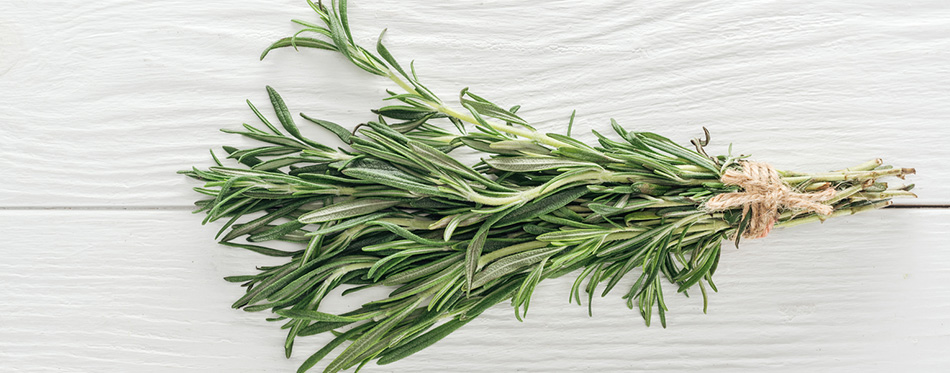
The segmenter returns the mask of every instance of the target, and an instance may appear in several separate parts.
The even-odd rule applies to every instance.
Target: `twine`
[[[781,179],[777,171],[766,163],[742,161],[743,171],[727,170],[720,180],[725,184],[741,186],[743,192],[726,193],[715,196],[706,201],[705,206],[709,211],[720,211],[742,206],[744,217],[752,213],[742,238],[761,238],[767,236],[778,220],[780,208],[811,211],[823,215],[830,215],[833,211],[832,206],[820,203],[834,197],[836,192],[833,187],[814,193],[795,193]]]

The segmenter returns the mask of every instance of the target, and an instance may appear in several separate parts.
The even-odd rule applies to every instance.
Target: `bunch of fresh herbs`
[[[628,307],[637,309],[649,326],[655,313],[665,327],[664,288],[682,293],[698,290],[705,306],[725,238],[738,242],[748,217],[740,208],[714,213],[702,208],[707,198],[739,189],[719,182],[725,170],[740,168],[741,155],[708,156],[703,148],[708,140],[694,140],[695,151],[654,133],[630,131],[612,121],[613,135],[594,132],[599,144],[589,146],[570,137],[572,118],[564,134],[539,132],[518,114],[518,106],[506,109],[465,89],[459,94],[460,109],[454,109],[419,82],[413,66],[401,66],[380,41],[373,52],[354,43],[347,21],[346,1],[327,6],[310,3],[323,24],[294,20],[304,27],[298,34],[276,42],[263,53],[282,47],[323,49],[338,52],[367,72],[390,79],[400,88],[385,98],[393,103],[375,110],[379,119],[359,125],[356,131],[301,114],[302,120],[324,128],[348,146],[336,149],[302,135],[280,95],[268,86],[277,124],[248,102],[264,128],[245,124],[243,131],[226,130],[267,144],[249,149],[223,147],[235,165],[230,167],[214,156],[217,166],[181,172],[205,183],[195,190],[209,197],[196,203],[208,222],[223,220],[219,243],[285,259],[285,264],[259,267],[259,273],[225,278],[248,289],[232,306],[249,311],[271,311],[288,332],[285,347],[289,358],[295,338],[329,332],[336,337],[302,364],[302,372],[342,347],[324,371],[335,372],[377,360],[380,365],[395,362],[434,343],[498,303],[509,301],[519,321],[526,315],[534,289],[541,280],[570,274],[576,277],[568,299],[579,304],[610,293],[626,275],[636,276],[633,286],[619,290]],[[783,181],[799,192],[835,189],[832,217],[882,207],[893,197],[912,196],[908,187],[890,188],[876,179],[913,173],[912,169],[890,168],[877,159],[845,170],[816,174],[781,172]],[[328,294],[341,286],[344,296],[371,287],[391,288],[389,296],[340,315],[319,311]],[[811,212],[783,211],[776,226],[788,226],[828,218]],[[482,160],[470,167],[450,155],[461,146],[482,154]],[[299,242],[300,250],[286,251],[264,246],[269,241]]]

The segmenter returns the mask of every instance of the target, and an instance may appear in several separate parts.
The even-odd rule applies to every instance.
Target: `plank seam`
[[[23,211],[46,210],[65,210],[88,211],[146,211],[163,210],[190,211],[196,208],[193,206],[104,206],[94,205],[92,206],[0,206],[0,211]]]
[[[46,210],[65,210],[88,211],[148,211],[161,210],[184,211],[190,211],[194,209],[194,206],[114,206],[95,205],[91,206],[0,206],[0,211],[23,211]],[[950,204],[896,204],[884,207],[888,209],[950,209]]]

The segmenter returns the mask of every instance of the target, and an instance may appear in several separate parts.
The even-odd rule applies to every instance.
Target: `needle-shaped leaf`
[[[326,356],[345,342],[359,335],[371,327],[375,325],[375,323],[366,323],[349,330],[338,335],[334,339],[312,355],[298,368],[297,373],[303,373],[307,371],[315,365]]]
[[[513,191],[511,188],[505,188],[488,179],[483,175],[464,165],[457,160],[430,146],[414,141],[410,141],[407,145],[413,151],[424,157],[441,168],[478,182],[490,188],[498,190]]]
[[[412,80],[398,63],[389,51],[382,42],[383,38],[385,34],[386,30],[384,29],[380,34],[377,40],[376,49],[377,47],[377,53],[393,68],[402,76],[407,79]]]
[[[588,192],[585,187],[574,187],[557,192],[545,197],[537,199],[529,203],[515,209],[498,221],[496,225],[502,227],[528,220],[538,216],[546,214],[559,209],[576,200]]]
[[[259,231],[254,231],[252,235],[248,237],[248,241],[253,242],[260,242],[284,238],[286,236],[299,232],[300,228],[302,228],[307,224],[297,221],[290,221],[274,227],[263,226],[263,228],[269,228]]]
[[[531,172],[542,171],[572,167],[586,167],[597,166],[596,163],[576,161],[555,157],[520,157],[494,157],[483,160],[492,167],[503,171],[520,172]]]
[[[329,373],[337,372],[351,365],[357,361],[355,358],[370,348],[381,338],[392,329],[415,309],[421,303],[424,298],[420,297],[419,299],[404,308],[397,313],[381,321],[371,329],[363,334],[352,343],[335,359],[328,365],[325,371]]]
[[[283,309],[282,309],[274,311],[279,315],[294,319],[311,321],[332,322],[352,322],[362,320],[359,318],[347,317],[321,312],[314,310]]]
[[[427,332],[396,348],[390,350],[381,355],[377,363],[380,365],[386,365],[402,359],[426,348],[437,342],[471,321],[472,319],[463,320],[453,319]]]
[[[306,138],[300,132],[293,120],[293,117],[290,113],[285,103],[278,93],[271,86],[267,86],[266,89],[277,116],[284,129],[294,137],[314,148],[326,151],[333,151],[333,149],[319,143]]]
[[[338,52],[339,52],[349,59],[355,61],[351,54],[347,36],[342,22],[339,17],[339,13],[335,11],[327,15],[329,16],[325,19],[327,22],[327,26],[331,33],[331,38]],[[337,1],[333,1],[333,7],[337,8]],[[342,2],[345,8],[345,1]]]
[[[585,149],[594,152],[598,152],[594,148],[572,137],[555,133],[547,133],[546,136],[554,139],[574,146],[581,149]]]
[[[262,61],[271,50],[288,47],[299,47],[319,49],[334,51],[338,51],[337,46],[326,41],[313,38],[299,37],[286,37],[288,38],[283,38],[275,42],[266,48],[259,57]]]
[[[622,161],[616,158],[604,154],[595,150],[586,148],[571,147],[563,146],[554,151],[553,154],[569,158],[573,160],[590,162],[599,164],[610,163],[621,163]]]
[[[233,243],[229,242],[218,242],[221,244],[227,246],[245,249],[251,251],[256,252],[260,254],[268,256],[281,257],[287,257],[296,255],[299,251],[292,252],[279,250],[256,245],[240,244]]]
[[[457,253],[427,265],[414,268],[387,277],[380,283],[384,285],[393,285],[407,283],[424,277],[440,271],[455,263],[459,260],[463,258],[463,253]]]
[[[273,212],[267,214],[261,217],[244,224],[242,224],[240,228],[231,229],[233,230],[220,240],[224,242],[230,241],[242,235],[247,234],[257,229],[262,226],[270,223],[277,219],[284,217],[293,212],[305,204],[317,201],[320,198],[308,198],[295,201]]]
[[[465,258],[465,266],[466,290],[469,294],[475,285],[473,283],[481,254],[488,236],[488,234],[493,225],[510,213],[512,209],[508,209],[495,213],[490,217],[481,225],[468,245],[466,249]]]
[[[525,278],[522,276],[516,275],[511,277],[512,281],[495,286],[491,288],[488,294],[478,299],[476,303],[463,311],[459,318],[461,320],[467,320],[477,316],[493,306],[511,297],[518,288],[520,281]]]
[[[537,263],[546,258],[562,250],[562,247],[544,247],[504,257],[488,265],[481,271],[477,272],[473,279],[472,287],[476,288],[501,277],[518,271],[529,265]]]
[[[352,138],[352,133],[341,126],[332,122],[327,121],[313,118],[301,113],[300,116],[305,119],[313,123],[318,125],[327,130],[331,132],[335,135],[342,141],[348,144],[352,143],[351,136]]]
[[[712,172],[716,175],[720,175],[720,169],[709,159],[695,152],[677,144],[662,136],[653,133],[641,132],[636,134],[640,140],[647,145],[675,156],[689,161],[696,165]]]
[[[244,132],[225,129],[220,130],[226,133],[239,134],[253,139],[278,145],[293,147],[300,149],[308,149],[310,147],[294,139],[282,136],[265,134],[266,133]]]
[[[597,253],[598,256],[605,256],[624,250],[629,249],[643,242],[647,242],[649,240],[653,240],[655,241],[661,239],[672,232],[673,228],[672,225],[661,225],[650,230],[639,234],[632,238],[604,248]]]
[[[514,296],[512,301],[516,317],[519,321],[523,321],[521,317],[526,316],[530,302],[530,298],[536,286],[540,280],[545,267],[545,265],[549,257],[546,257],[532,269],[527,278],[523,281],[521,286]],[[523,307],[520,313],[519,311],[519,307]]]
[[[335,204],[318,209],[302,215],[298,219],[299,222],[308,224],[340,220],[371,213],[397,205],[400,201],[376,199],[358,199]]]
[[[448,251],[449,249],[445,247],[424,248],[420,248],[404,250],[399,251],[393,254],[380,259],[370,268],[367,274],[368,276],[373,277],[376,272],[387,264],[398,259],[400,259],[411,256]]]
[[[387,212],[380,213],[372,213],[340,221],[339,223],[320,228],[307,234],[309,235],[326,235],[335,233],[357,226],[363,225],[367,223],[391,215]]]
[[[583,241],[594,237],[603,236],[609,234],[610,232],[603,229],[574,229],[570,230],[557,231],[539,235],[536,239],[541,241],[556,242]]]
[[[416,120],[426,118],[426,117],[431,118],[438,114],[431,109],[402,105],[389,105],[372,111],[375,113],[390,118],[401,120]]]
[[[342,27],[345,35],[350,45],[356,44],[353,40],[349,26],[347,12],[347,0],[339,0],[338,7],[338,12]]]
[[[342,173],[348,176],[363,180],[373,181],[380,184],[412,192],[416,194],[420,197],[442,197],[453,198],[454,195],[441,191],[438,187],[428,184],[421,180],[397,168],[382,162],[359,162],[343,170]]]
[[[300,149],[282,146],[269,146],[267,147],[263,147],[244,150],[237,150],[230,152],[228,158],[236,159],[240,161],[243,158],[251,156],[278,156],[301,152]]]
[[[441,245],[446,243],[442,241],[423,238],[396,224],[384,221],[371,221],[370,225],[379,225],[401,237],[405,238],[417,243],[424,245]]]
[[[460,102],[465,106],[477,112],[481,115],[496,118],[511,123],[525,126],[529,123],[512,112],[492,103],[487,100],[468,91],[467,87],[460,92]],[[467,96],[473,99],[465,98]]]

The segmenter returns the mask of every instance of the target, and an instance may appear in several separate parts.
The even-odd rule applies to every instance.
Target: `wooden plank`
[[[579,5],[569,0],[544,3],[461,1],[447,3],[387,1],[352,2],[350,16],[359,41],[371,46],[381,28],[390,27],[387,42],[402,61],[416,60],[422,79],[449,101],[463,87],[507,105],[524,104],[524,116],[550,131],[562,132],[572,108],[579,110],[575,135],[593,129],[608,132],[611,116],[630,129],[660,132],[684,144],[707,126],[715,135],[711,150],[724,153],[727,147],[783,167],[822,172],[880,157],[901,167],[917,167],[920,202],[950,202],[950,172],[945,172],[950,148],[942,144],[950,112],[945,100],[950,80],[945,61],[950,60],[950,9],[928,2],[866,4],[859,2],[786,3],[762,0],[733,3],[687,1],[650,3],[618,1]],[[379,105],[388,83],[352,67],[327,52],[276,52],[262,63],[257,56],[267,44],[296,30],[289,18],[315,19],[303,1],[210,1],[130,2],[111,0],[51,8],[41,1],[1,5],[0,103],[0,161],[0,206],[185,206],[196,197],[187,189],[195,184],[174,173],[181,168],[210,165],[207,149],[242,141],[216,131],[256,120],[243,104],[246,97],[266,107],[265,83],[282,91],[293,111],[302,111],[349,126],[374,118],[368,110]]]
[[[950,365],[950,294],[944,289],[950,278],[946,233],[950,228],[950,212],[942,210],[886,210],[777,231],[766,239],[744,242],[741,249],[725,249],[716,281],[721,292],[712,295],[709,314],[703,316],[699,297],[683,298],[667,287],[669,328],[645,327],[638,314],[625,308],[619,293],[595,301],[593,318],[586,317],[587,308],[566,303],[572,276],[544,281],[537,290],[526,322],[516,322],[508,305],[499,305],[444,340],[417,355],[385,367],[369,366],[366,371],[456,371],[479,372],[516,371],[717,371],[892,371],[909,367],[917,371],[941,371]],[[249,314],[227,308],[242,290],[219,279],[223,276],[244,273],[274,260],[212,244],[213,226],[201,227],[199,217],[180,211],[7,210],[0,212],[4,243],[0,250],[0,359],[4,368],[19,371],[292,371],[327,338],[299,338],[294,357],[283,359],[283,333],[261,313]],[[345,310],[359,303],[354,298],[325,303],[329,310]]]
[[[505,104],[525,104],[524,115],[551,131],[561,132],[572,107],[579,111],[575,133],[607,129],[612,116],[631,129],[661,132],[684,143],[706,125],[714,134],[713,150],[724,152],[727,144],[783,168],[822,171],[881,157],[900,166],[917,167],[920,202],[950,202],[950,173],[941,171],[950,151],[940,143],[950,112],[944,100],[950,81],[945,65],[950,48],[950,9],[922,4],[815,3],[806,5],[757,1],[741,5],[688,2],[647,4],[614,2],[578,7],[574,2],[555,2],[543,6],[506,2],[408,3],[390,0],[351,4],[352,23],[361,40],[370,45],[380,28],[390,27],[389,44],[405,62],[415,57],[423,79],[448,99],[464,86]],[[373,118],[368,109],[379,106],[387,82],[364,74],[327,53],[277,53],[263,64],[255,59],[266,44],[295,30],[288,18],[313,18],[303,2],[245,1],[219,2],[95,2],[62,8],[31,2],[2,6],[5,53],[0,59],[0,122],[5,124],[0,136],[0,170],[5,176],[0,201],[3,206],[186,206],[194,197],[187,188],[194,185],[173,172],[193,165],[208,166],[207,148],[242,142],[215,130],[254,119],[243,103],[245,97],[266,106],[265,83],[283,92],[294,111],[303,111],[350,126]]]

